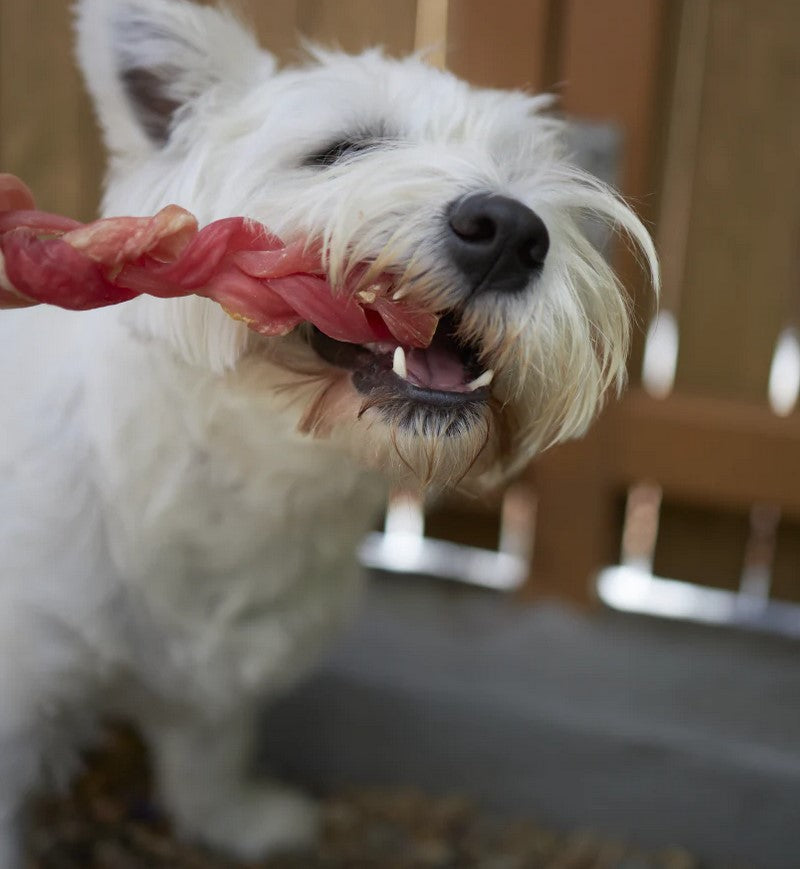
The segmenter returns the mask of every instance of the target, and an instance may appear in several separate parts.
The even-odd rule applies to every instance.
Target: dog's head
[[[321,245],[332,287],[352,286],[352,274],[379,275],[395,298],[403,297],[441,316],[429,348],[398,347],[393,339],[360,346],[332,340],[309,325],[277,340],[255,337],[207,299],[139,300],[132,306],[132,326],[155,339],[169,340],[188,361],[214,369],[257,390],[274,390],[302,433],[341,442],[365,460],[427,484],[496,479],[547,445],[584,432],[608,389],[623,382],[629,331],[629,304],[611,269],[582,233],[581,221],[588,214],[600,217],[635,240],[657,281],[655,255],[648,234],[631,211],[603,185],[566,163],[562,152],[560,123],[544,114],[550,100],[517,92],[477,90],[415,57],[395,62],[374,51],[355,57],[315,50],[308,65],[281,70],[231,15],[178,0],[83,0],[78,6],[79,55],[113,157],[104,208],[107,213],[149,213],[172,201],[192,210],[202,222],[236,214],[256,218],[287,241],[299,239]]]

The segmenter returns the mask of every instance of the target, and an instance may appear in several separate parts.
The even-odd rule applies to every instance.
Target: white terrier
[[[380,509],[387,482],[477,489],[497,483],[546,446],[585,431],[608,389],[623,382],[630,311],[616,278],[580,229],[582,216],[598,215],[636,241],[657,281],[654,248],[641,223],[609,189],[564,162],[558,122],[542,114],[549,99],[473,88],[415,58],[395,62],[373,50],[355,58],[316,50],[309,66],[276,71],[275,62],[229,14],[179,0],[84,0],[78,4],[79,57],[112,155],[104,214],[148,214],[173,201],[193,211],[203,223],[234,214],[257,218],[285,240],[306,239],[322,245],[332,285],[364,262],[392,277],[394,291],[442,315],[429,349],[400,348],[390,341],[362,346],[335,341],[307,324],[280,338],[261,338],[205,298],[139,299],[118,307],[80,314],[42,308],[0,314],[0,512],[0,867],[17,866],[23,803],[48,770],[62,774],[100,716],[123,715],[138,723],[152,750],[159,795],[180,833],[247,858],[309,841],[317,822],[312,801],[275,782],[245,781],[253,715],[258,703],[305,672],[352,606],[361,585],[355,550]]]

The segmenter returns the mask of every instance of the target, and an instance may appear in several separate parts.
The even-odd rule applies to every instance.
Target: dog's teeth
[[[474,391],[482,387],[487,386],[492,382],[495,373],[491,369],[486,371],[466,386],[469,391]]]
[[[397,346],[394,352],[393,359],[393,372],[399,377],[403,379],[407,379],[407,368],[405,352],[402,346]]]
[[[408,292],[408,288],[400,288],[393,293],[392,298],[393,301],[398,301],[402,299],[406,296]]]
[[[376,293],[372,291],[368,290],[362,290],[357,293],[359,299],[366,304],[370,304],[374,302],[376,298]]]

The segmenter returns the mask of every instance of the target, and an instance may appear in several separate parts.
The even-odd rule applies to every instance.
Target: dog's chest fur
[[[119,491],[109,491],[105,500],[111,510],[108,531],[114,557],[131,572],[127,584],[146,601],[149,622],[162,627],[177,677],[191,676],[192,691],[260,690],[288,681],[313,661],[323,641],[350,610],[360,584],[355,555],[360,540],[378,512],[383,487],[339,451],[303,440],[287,423],[284,402],[274,396],[254,396],[248,388],[235,389],[180,362],[152,357],[152,347],[133,344],[126,351],[141,358],[133,370],[152,364],[146,395],[131,396],[131,404],[123,408],[102,448],[108,465],[107,481],[117,473]],[[105,408],[124,387],[109,370],[95,393]],[[158,438],[152,441],[149,429],[151,419],[160,419]]]
[[[235,387],[173,357],[170,351],[133,337],[120,325],[118,312],[99,313],[53,335],[38,376],[42,394],[62,397],[47,410],[61,437],[30,465],[29,474],[45,474],[51,491],[53,545],[69,550],[69,541],[56,542],[57,535],[70,534],[75,555],[61,558],[63,592],[80,581],[86,593],[65,602],[61,615],[85,635],[94,622],[104,635],[87,638],[108,664],[123,658],[152,687],[174,699],[184,693],[222,707],[232,696],[288,682],[313,661],[321,645],[352,608],[361,580],[354,553],[380,507],[383,486],[334,447],[309,442],[294,431],[284,401],[252,384]],[[64,503],[70,497],[81,522],[64,529]],[[44,418],[43,405],[27,405],[32,418]],[[104,354],[115,363],[98,367],[92,360]]]

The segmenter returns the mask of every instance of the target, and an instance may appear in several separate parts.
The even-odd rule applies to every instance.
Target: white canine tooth
[[[397,346],[394,352],[393,359],[393,370],[396,375],[404,380],[407,379],[407,368],[405,352],[402,346]]]
[[[366,304],[370,304],[374,302],[376,298],[376,293],[370,290],[362,290],[357,293],[360,300]]]
[[[392,301],[398,301],[404,298],[408,293],[408,289],[406,286],[395,291],[392,296]]]
[[[470,391],[474,391],[482,387],[487,386],[492,382],[494,375],[493,370],[489,369],[482,374],[470,383],[468,384],[468,388]]]

